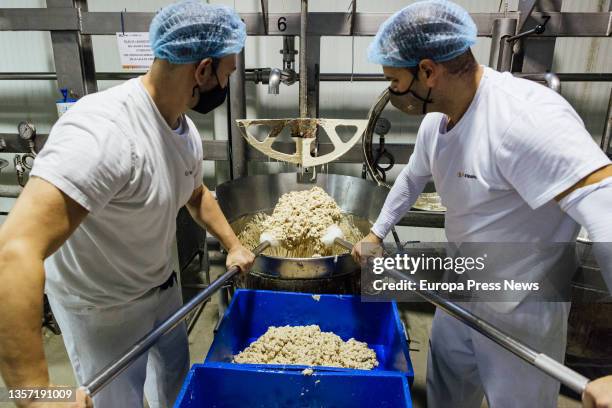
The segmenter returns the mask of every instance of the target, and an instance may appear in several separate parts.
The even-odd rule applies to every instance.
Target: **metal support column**
[[[314,118],[319,117],[319,101],[320,71],[320,36],[308,35],[306,41],[308,49],[308,52],[306,60],[307,82],[306,93],[307,91],[307,117]],[[300,66],[300,72],[303,70]]]
[[[247,146],[246,142],[242,136],[236,122],[237,119],[246,119],[245,77],[245,55],[244,50],[236,56],[236,70],[234,74],[230,76],[229,89],[230,95],[230,99],[229,103],[230,107],[230,122],[228,128],[230,132],[230,158],[231,162],[230,173],[232,179],[247,176]]]
[[[308,77],[307,73],[308,69],[307,51],[308,10],[308,0],[301,0],[300,38],[300,42],[299,59],[300,63],[299,72],[299,113],[301,118],[310,117],[308,113],[308,94],[307,90],[308,82]]]
[[[299,111],[301,118],[315,118],[319,117],[319,77],[320,55],[320,35],[308,35],[309,28],[308,0],[301,0],[300,38],[300,47],[299,54],[300,58],[299,77]],[[319,149],[318,140],[317,143],[313,143],[311,147],[311,154],[317,157]]]
[[[308,35],[309,14],[308,16],[308,0],[302,0],[300,36],[300,48],[299,87],[300,117],[305,118],[315,118],[319,116],[319,77],[320,55],[320,35]]]
[[[91,38],[89,35],[83,35],[76,31],[51,31],[51,37],[56,71],[57,75],[58,87],[68,89],[70,94],[77,98],[97,91],[97,86]],[[87,11],[87,0],[46,0],[47,8],[77,8],[84,12]]]
[[[506,41],[507,38],[516,34],[517,20],[509,18],[502,18],[493,21],[492,36],[491,49],[490,53],[489,66],[494,68],[501,72],[510,71],[512,66],[513,54],[513,44]]]
[[[521,43],[522,53],[521,51],[522,59],[517,65],[517,72],[529,73],[538,72],[546,72],[551,71],[553,62],[554,52],[557,38],[551,37],[540,38],[536,35],[523,39]],[[546,12],[560,12],[563,0],[539,0],[535,6],[535,10],[546,14]],[[519,0],[519,9],[525,3],[532,3],[532,0]],[[536,18],[532,15],[526,19],[525,26],[529,26],[529,23]],[[537,23],[543,22],[538,19]]]

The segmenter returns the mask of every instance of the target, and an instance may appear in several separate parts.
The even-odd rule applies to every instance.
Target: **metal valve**
[[[522,38],[527,37],[534,34],[539,35],[543,34],[546,30],[546,26],[549,21],[551,17],[549,16],[543,16],[544,21],[534,27],[534,28],[506,39],[507,42],[513,42]]]

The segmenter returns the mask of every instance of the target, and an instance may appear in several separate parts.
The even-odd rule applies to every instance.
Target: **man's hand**
[[[583,408],[612,408],[612,376],[608,376],[589,382],[582,396]]]
[[[353,249],[351,254],[356,263],[361,265],[368,260],[367,258],[375,256],[382,256],[382,239],[371,232],[360,241],[354,245]]]
[[[236,245],[229,250],[226,261],[226,266],[228,269],[232,266],[238,266],[243,274],[244,273],[248,272],[252,266],[254,262],[255,257],[253,253],[245,247],[242,244]]]

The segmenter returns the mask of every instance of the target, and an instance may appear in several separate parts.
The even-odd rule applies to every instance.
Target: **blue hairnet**
[[[390,67],[416,67],[422,59],[431,59],[437,62],[448,61],[460,55],[469,49],[476,41],[477,29],[475,24],[468,12],[451,1],[439,0],[425,0],[408,6],[396,13],[382,24],[368,50],[368,58],[371,62]]]
[[[192,63],[208,57],[219,58],[231,54],[239,53],[244,46],[246,35],[245,25],[234,10],[226,6],[204,4],[195,0],[188,0],[175,3],[163,8],[154,18],[149,29],[151,47],[155,57],[177,64]]]

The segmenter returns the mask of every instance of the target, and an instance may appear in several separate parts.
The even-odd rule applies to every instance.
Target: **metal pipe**
[[[612,73],[555,73],[561,82],[612,82]],[[546,82],[546,75],[549,73],[513,73],[514,76],[521,78],[542,82]]]
[[[494,67],[501,72],[511,70],[512,60],[513,55],[512,48],[512,44],[507,42],[506,39],[516,33],[516,19],[506,18],[493,20],[492,39],[489,66]]]
[[[235,178],[247,176],[247,149],[246,142],[242,136],[236,122],[237,119],[244,119],[246,115],[245,78],[245,52],[244,49],[236,56],[236,72],[230,76],[230,111],[228,129],[230,132],[230,155],[231,165],[230,170],[232,179]]]
[[[301,0],[300,35],[300,51],[299,49],[300,59],[299,86],[299,98],[300,118],[308,118],[308,95],[307,78],[308,74],[307,63],[307,46],[308,0]]]
[[[321,81],[330,82],[347,82],[352,80],[354,82],[383,82],[387,81],[382,74],[368,73],[323,73],[319,75]],[[555,73],[562,82],[612,82],[612,73]],[[0,74],[0,80],[57,80],[56,74],[51,72],[45,73],[41,72],[35,73],[5,72]],[[142,75],[144,73],[118,72],[101,72],[96,74],[96,80],[128,80]],[[514,76],[527,79],[544,82],[546,73],[513,73]],[[245,80],[251,82],[263,82],[254,73],[254,69],[245,69]]]
[[[607,112],[606,118],[606,122],[604,126],[604,130],[601,141],[601,147],[604,152],[608,155],[608,157],[612,158],[612,88],[611,90],[610,97]],[[612,8],[612,2],[611,5]]]
[[[23,72],[4,72],[0,74],[0,80],[57,80],[57,74],[50,72],[33,72],[29,73]]]
[[[240,272],[239,267],[235,266],[230,268],[220,277],[210,284],[207,288],[200,292],[187,303],[179,309],[159,326],[146,335],[137,342],[121,357],[104,368],[89,381],[84,384],[81,388],[90,396],[94,396],[127,368],[138,358],[157,342],[162,336],[174,328],[186,318],[191,311],[210,298],[215,292],[221,288],[236,275]],[[264,242],[253,250],[254,255],[258,255],[270,245],[268,242]]]
[[[96,80],[127,80],[135,78],[144,74],[145,73],[139,72],[102,72],[96,74]]]
[[[381,74],[361,73],[350,74],[352,73],[323,73],[319,75],[320,81],[333,82],[366,82],[370,81],[379,82],[387,82],[388,80]]]
[[[389,81],[382,74],[366,73],[320,73],[320,81],[331,82],[348,82],[352,80],[354,82],[385,82]],[[558,78],[563,82],[612,82],[612,73],[555,73]],[[546,82],[546,73],[513,73],[514,76],[535,81]],[[252,71],[246,70],[246,81],[255,81],[255,77]]]
[[[18,198],[23,189],[23,187],[19,186],[0,186],[0,197],[5,198]]]
[[[544,79],[546,82],[548,87],[558,93],[562,92],[561,91],[561,82],[559,76],[553,73],[548,73],[544,74]]]
[[[281,71],[277,68],[273,68],[270,70],[270,74],[268,80],[268,93],[276,95],[279,94],[279,89],[281,81]]]

